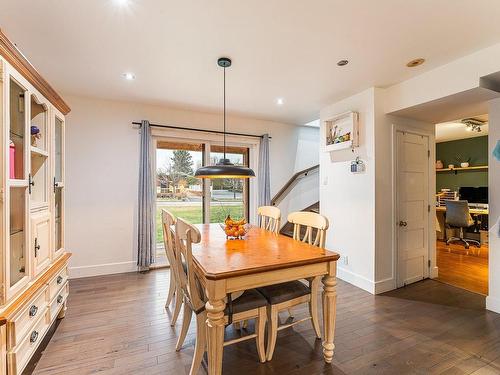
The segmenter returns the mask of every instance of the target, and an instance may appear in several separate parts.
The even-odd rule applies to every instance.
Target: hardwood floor
[[[488,295],[488,260],[489,252],[488,245],[482,245],[480,249],[471,245],[468,251],[459,243],[452,243],[448,245],[443,241],[437,241],[437,265],[439,269],[439,275],[438,280],[473,292],[480,293],[484,295]]]
[[[436,281],[426,280],[383,295],[375,296],[339,280],[335,357],[332,366],[324,365],[320,341],[316,339],[311,325],[303,324],[279,332],[275,355],[272,361],[264,364],[259,364],[254,341],[244,342],[224,348],[224,374],[285,374],[289,375],[340,374],[500,374],[500,315],[484,310],[484,297]],[[165,312],[164,307],[168,283],[168,270],[157,270],[146,274],[132,273],[71,280],[71,291],[66,318],[62,320],[33,371],[36,375],[135,374],[186,374],[189,368],[194,342],[194,320],[182,351],[175,352],[175,344],[181,323],[181,318],[175,327],[170,327],[169,312]],[[305,316],[305,309],[295,309],[294,314],[297,320]],[[227,334],[235,337],[239,333],[228,327]],[[251,323],[248,330],[254,330]]]

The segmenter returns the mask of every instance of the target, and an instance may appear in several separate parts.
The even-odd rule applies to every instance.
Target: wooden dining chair
[[[281,212],[279,208],[272,206],[262,206],[258,207],[257,211],[260,221],[260,228],[271,231],[275,233],[279,233],[280,228],[281,216]]]
[[[313,328],[318,339],[321,338],[318,313],[318,301],[317,296],[321,277],[307,279],[308,286],[299,280],[258,288],[258,290],[267,300],[269,304],[267,309],[268,321],[268,336],[266,357],[269,362],[272,358],[275,349],[277,334],[278,331],[306,321],[311,320]],[[325,244],[326,232],[329,226],[328,219],[322,215],[311,212],[295,212],[288,215],[288,222],[294,224],[293,239],[304,242],[323,248]],[[309,305],[309,316],[305,318],[286,324],[280,326],[278,320],[280,311],[291,308],[298,305],[306,303]]]
[[[161,214],[163,234],[164,244],[167,259],[170,266],[170,278],[169,289],[167,299],[165,306],[168,309],[175,296],[174,309],[172,315],[171,322],[171,326],[175,326],[184,299],[182,290],[179,286],[179,273],[177,267],[175,248],[175,238],[174,234],[176,219],[169,211],[162,209]]]
[[[201,242],[201,235],[198,229],[182,219],[178,218],[176,224],[175,236],[176,240],[176,247],[179,255],[177,259],[178,269],[182,270],[179,279],[184,295],[184,312],[182,328],[176,349],[179,350],[186,336],[193,311],[196,316],[196,345],[189,375],[195,375],[199,370],[203,355],[206,349],[206,326],[207,314],[205,308],[206,298],[204,290],[195,273],[193,266],[192,245]],[[224,312],[225,325],[255,318],[255,333],[224,342],[224,346],[255,338],[260,362],[265,362],[266,358],[265,347],[265,329],[267,317],[266,312],[267,301],[257,290],[251,289],[245,291],[240,297],[234,300],[229,299],[228,304]],[[179,267],[182,261],[186,264],[185,268]]]

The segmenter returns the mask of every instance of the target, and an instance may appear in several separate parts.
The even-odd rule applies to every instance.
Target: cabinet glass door
[[[27,94],[26,90],[11,77],[9,87],[9,148],[8,155],[9,179],[14,180],[24,180],[27,178],[26,173],[26,167],[25,152],[27,143],[26,124],[26,111],[27,107],[25,98]]]
[[[8,174],[7,185],[9,218],[8,225],[9,234],[8,249],[8,279],[7,284],[10,289],[20,282],[28,273],[27,267],[28,263],[27,254],[27,236],[28,229],[27,225],[28,189],[28,164],[26,155],[28,150],[27,115],[28,106],[26,100],[28,93],[14,78],[9,77],[8,95],[9,117],[8,123],[9,127],[7,157]]]
[[[64,131],[64,123],[60,118],[56,117],[55,119],[54,132],[54,175],[53,182],[54,204],[54,211],[55,215],[54,220],[54,226],[55,249],[56,253],[64,248],[63,230],[64,214],[63,208],[64,206]]]
[[[48,113],[47,106],[39,102],[35,95],[31,95],[30,106],[31,106],[30,117],[30,144],[31,166],[30,176],[31,208],[48,207],[48,183],[49,169],[48,154],[48,128],[47,123]]]
[[[12,287],[27,275],[27,271],[26,267],[27,263],[26,248],[26,234],[27,230],[26,225],[26,187],[10,187],[10,218],[10,230],[9,247],[10,251],[9,255],[10,261],[10,287]]]

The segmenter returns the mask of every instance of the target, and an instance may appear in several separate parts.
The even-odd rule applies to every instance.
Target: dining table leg
[[[323,288],[322,296],[323,314],[323,352],[325,363],[331,363],[333,359],[335,345],[334,344],[334,338],[336,315],[336,299],[337,295],[336,290],[336,262],[331,262],[329,265],[329,273],[322,278]]]
[[[208,375],[218,375],[222,374],[222,361],[223,355],[224,333],[225,326],[224,311],[226,305],[225,298],[226,295],[223,286],[216,282],[209,282],[207,288],[208,300],[205,305],[207,314],[207,346],[208,368]]]

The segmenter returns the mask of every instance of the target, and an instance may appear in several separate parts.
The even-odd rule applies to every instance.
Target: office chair
[[[469,244],[472,243],[478,247],[481,246],[479,241],[464,238],[464,228],[468,228],[475,224],[470,214],[468,205],[468,201],[464,200],[451,200],[446,202],[446,221],[445,221],[447,228],[460,228],[459,237],[451,237],[447,239],[446,244],[449,245],[449,243],[455,241],[459,241],[464,243],[465,249],[469,249]]]

